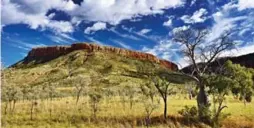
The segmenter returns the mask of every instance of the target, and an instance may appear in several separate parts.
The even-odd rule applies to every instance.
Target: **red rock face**
[[[125,49],[118,48],[106,46],[102,46],[95,44],[79,43],[75,43],[77,44],[73,44],[70,46],[63,46],[45,47],[40,47],[32,49],[28,54],[29,55],[25,58],[28,60],[30,60],[36,58],[55,58],[61,55],[63,55],[71,52],[77,50],[88,50],[88,52],[100,51],[105,52],[109,52],[117,54],[124,56],[133,58],[141,60],[147,60],[156,63],[158,63],[167,68],[173,70],[178,70],[177,65],[173,63],[166,60],[162,60],[151,54],[134,51],[129,50]]]

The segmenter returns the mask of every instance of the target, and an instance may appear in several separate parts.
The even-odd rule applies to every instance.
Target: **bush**
[[[246,102],[249,102],[249,104],[252,100],[252,93],[247,93],[247,95],[245,97]]]
[[[198,117],[198,111],[196,107],[195,106],[189,107],[190,106],[185,106],[184,109],[183,109],[177,112],[184,117],[186,120],[187,118],[188,123],[190,123],[190,121],[193,122],[197,122],[198,120],[197,121]]]

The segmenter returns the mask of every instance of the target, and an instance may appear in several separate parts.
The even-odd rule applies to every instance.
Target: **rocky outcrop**
[[[73,44],[70,46],[62,46],[44,47],[40,47],[32,49],[28,54],[28,55],[25,59],[26,63],[27,62],[34,60],[50,60],[62,55],[64,55],[73,51],[78,50],[86,50],[89,52],[99,51],[106,52],[114,53],[120,55],[127,57],[129,57],[141,60],[147,60],[152,62],[161,64],[163,66],[172,70],[176,70],[178,69],[176,64],[173,63],[166,60],[162,60],[151,54],[134,51],[130,50],[112,47],[106,46],[101,46],[96,44],[80,43],[75,43],[77,44]]]

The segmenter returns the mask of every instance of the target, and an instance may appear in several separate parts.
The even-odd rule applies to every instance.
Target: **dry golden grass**
[[[55,99],[51,102],[48,100],[38,100],[38,104],[34,110],[34,119],[30,120],[30,101],[21,101],[17,103],[15,113],[11,114],[4,115],[3,109],[6,103],[2,103],[2,127],[19,127],[23,128],[42,127],[50,127],[54,128],[67,127],[73,128],[71,127],[98,128],[114,128],[145,127],[144,118],[145,114],[143,104],[137,100],[132,109],[129,106],[129,102],[126,102],[124,106],[119,97],[115,96],[109,100],[104,98],[100,103],[100,110],[97,115],[97,120],[92,117],[91,109],[88,102],[88,97],[82,97],[76,107],[75,102],[75,98],[71,97],[63,98],[59,99]],[[178,111],[186,105],[191,106],[196,105],[195,99],[191,100],[183,99],[182,96],[171,96],[168,101],[168,113],[169,117],[167,122],[164,121],[162,117],[163,107],[163,102],[160,103],[160,107],[153,112],[152,117],[152,127],[193,127],[202,127],[204,128],[209,126],[199,123],[187,124],[182,117],[178,115]],[[223,128],[250,128],[254,127],[254,104],[253,102],[244,106],[242,102],[237,101],[229,97],[227,103],[228,107],[223,113],[232,113],[229,117],[222,122]],[[52,109],[52,115],[50,118],[50,109]]]

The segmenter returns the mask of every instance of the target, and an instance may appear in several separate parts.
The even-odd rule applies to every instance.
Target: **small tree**
[[[88,89],[88,85],[92,84],[91,83],[91,81],[90,77],[78,75],[79,76],[73,77],[69,77],[67,81],[69,82],[67,83],[74,84],[75,88],[76,101],[76,105],[77,105],[81,95],[83,94],[85,89]]]
[[[53,111],[52,107],[53,97],[54,99],[57,95],[58,94],[56,88],[56,84],[58,83],[54,83],[46,82],[43,88],[43,90],[46,95],[46,97],[44,98],[48,99],[49,97],[50,103],[50,110],[49,108],[50,117],[51,119],[52,113],[52,109]]]
[[[125,86],[124,88],[126,95],[128,98],[130,105],[130,109],[132,109],[134,103],[134,99],[135,97],[136,91],[133,87],[129,86]]]
[[[102,95],[98,92],[95,91],[89,94],[89,96],[90,100],[89,98],[90,107],[91,107],[94,119],[96,119],[97,115],[96,117],[98,110],[99,112],[99,104],[102,98]]]
[[[22,97],[23,102],[28,99],[28,95],[27,97],[29,89],[29,85],[24,85],[21,87]]]
[[[155,102],[150,99],[150,98],[145,95],[144,94],[142,98],[141,98],[145,111],[145,115],[146,115],[145,119],[145,123],[147,127],[148,128],[151,123],[151,116],[155,109],[156,110],[159,106],[159,99],[158,102]]]
[[[114,91],[109,88],[105,88],[107,89],[103,89],[105,90],[103,91],[106,97],[105,99],[108,104],[110,99],[114,94]]]
[[[14,85],[5,85],[3,86],[2,87],[2,100],[7,102],[6,104],[5,113],[7,113],[8,104],[9,102],[9,108],[11,113],[13,113],[15,111],[15,107],[18,100],[20,100],[21,94],[22,96],[21,90],[18,86]]]
[[[233,79],[237,82],[236,87],[235,85],[232,91],[236,95],[240,94],[240,97],[243,101],[245,106],[246,104],[246,98],[248,94],[251,95],[253,94],[253,82],[252,78],[253,78],[251,70],[241,66],[238,64],[234,64],[230,61],[227,61],[226,64],[226,68],[228,72],[229,77]]]
[[[29,99],[31,103],[30,110],[30,119],[33,120],[34,109],[38,104],[37,100],[40,98],[39,95],[41,91],[39,87],[37,86],[32,86],[34,87],[31,86],[28,92],[28,99]]]
[[[151,99],[152,102],[154,102],[154,99],[157,93],[157,91],[155,87],[152,83],[153,82],[148,81],[150,82],[146,82],[145,84],[141,84],[140,87],[142,94],[146,96],[146,97]]]
[[[213,74],[215,75],[209,75],[207,79],[207,84],[209,88],[208,93],[212,95],[213,99],[213,104],[214,106],[212,120],[214,128],[215,127],[219,127],[219,118],[223,109],[228,107],[225,105],[223,105],[223,104],[225,100],[225,96],[228,95],[235,83],[235,81],[231,79],[230,78],[223,75],[218,75]],[[217,105],[217,109],[216,107]]]
[[[142,92],[141,101],[143,104],[145,111],[146,116],[145,121],[147,128],[148,128],[151,122],[151,118],[150,120],[151,115],[154,111],[156,109],[159,107],[159,100],[158,98],[158,102],[154,102],[156,97],[155,97],[157,92],[156,88],[150,83],[146,83],[146,84],[140,86],[141,92]]]
[[[168,118],[167,117],[167,103],[168,95],[170,95],[174,93],[173,89],[171,88],[170,87],[171,84],[163,77],[164,78],[155,77],[153,80],[155,86],[160,95],[163,100],[164,104],[164,119]]]
[[[121,102],[123,107],[125,108],[125,105],[127,101],[127,97],[126,94],[127,96],[126,91],[125,89],[119,89],[118,92],[118,94],[120,98],[120,102]]]

